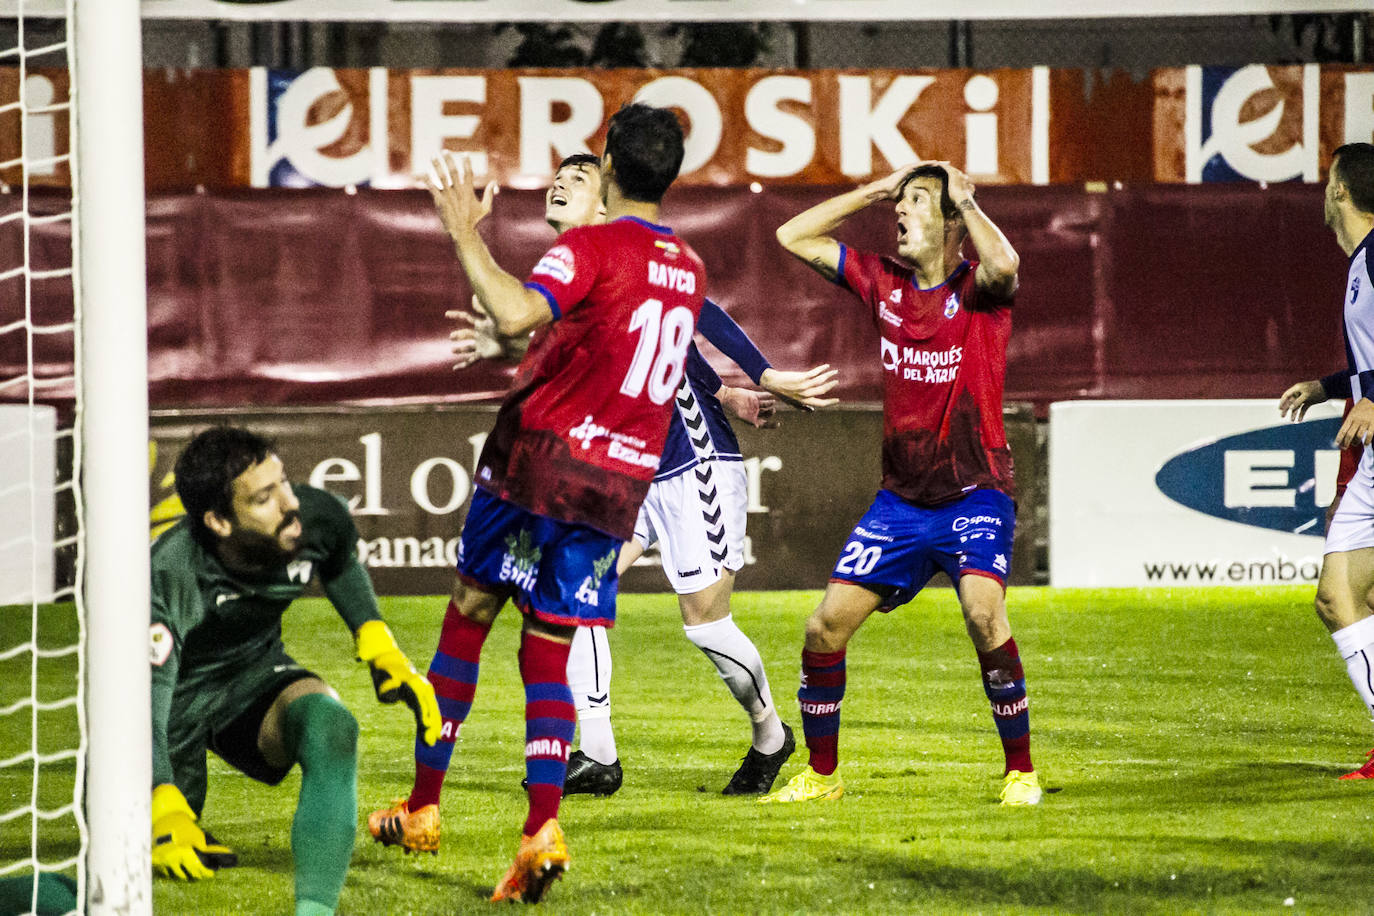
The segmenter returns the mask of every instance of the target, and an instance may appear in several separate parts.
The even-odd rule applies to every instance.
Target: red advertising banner
[[[991,187],[979,197],[1021,255],[1020,285],[1008,358],[1007,398],[1045,405],[1067,398],[1274,397],[1295,380],[1318,377],[1343,365],[1340,286],[1346,260],[1322,222],[1322,189],[1312,184],[1230,184],[1195,187],[1158,185],[1112,189]],[[149,356],[150,402],[155,408],[464,402],[496,398],[507,388],[510,368],[488,363],[452,372],[445,310],[469,307],[470,290],[426,193],[311,189],[154,195],[148,209]],[[687,186],[669,193],[664,217],[704,257],[711,293],[781,369],[829,363],[840,369],[840,395],[850,402],[881,398],[883,370],[872,323],[849,293],[817,277],[776,244],[775,227],[835,190],[794,186],[759,191]],[[522,277],[553,242],[539,191],[503,192],[483,231],[500,263]],[[48,281],[0,286],[0,325],[25,318],[51,326],[71,320],[69,280]],[[889,253],[896,243],[892,207],[877,205],[849,220],[837,235],[851,246]],[[69,222],[36,223],[29,231],[29,260],[38,269],[69,255]],[[34,336],[33,373],[43,379],[71,374],[71,335]],[[17,378],[29,371],[25,337],[15,333],[0,337],[0,377]],[[23,224],[12,220],[0,227],[0,259],[23,264]],[[703,350],[732,384],[745,384],[742,374],[707,345]],[[0,195],[0,216],[18,209],[19,195]],[[29,203],[40,214],[50,201],[35,191]],[[0,396],[22,399],[23,386],[13,385]],[[52,389],[43,396],[60,400],[71,393]]]
[[[540,187],[562,156],[602,146],[606,118],[634,98],[677,108],[689,130],[682,183],[724,186],[834,185],[862,181],[921,158],[951,160],[983,185],[1086,183],[1317,182],[1329,163],[1331,150],[1345,142],[1374,140],[1374,66],[1163,67],[1139,78],[1123,72],[1052,69],[795,70],[727,69],[411,70],[314,68],[309,70],[149,70],[145,76],[145,136],[148,188],[156,190],[244,187],[412,187],[441,148],[469,153],[485,176],[514,187]],[[30,108],[28,146],[30,183],[65,184],[67,136],[65,115],[44,108],[66,98],[65,72],[30,69],[22,95]],[[14,162],[21,153],[19,112],[13,108],[0,117],[0,162]],[[0,70],[0,104],[21,98],[17,70]],[[0,177],[15,185],[20,170],[12,164]]]

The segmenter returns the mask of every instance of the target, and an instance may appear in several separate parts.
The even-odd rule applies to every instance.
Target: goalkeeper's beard
[[[227,547],[246,564],[259,569],[269,569],[291,561],[299,554],[303,541],[303,535],[297,538],[295,546],[289,550],[283,547],[280,540],[281,532],[299,519],[299,512],[294,510],[286,514],[273,536],[247,530],[235,524],[228,539]]]

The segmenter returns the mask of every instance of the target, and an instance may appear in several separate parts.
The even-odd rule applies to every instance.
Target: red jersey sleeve
[[[882,279],[889,271],[882,257],[874,253],[857,250],[841,244],[840,264],[838,282],[847,287],[867,305],[875,321],[879,320],[878,309],[884,296]]]
[[[524,285],[544,295],[556,321],[560,319],[585,299],[592,288],[600,267],[600,259],[597,248],[591,244],[585,233],[577,229],[572,229],[560,236],[555,246],[547,251],[533,269]]]

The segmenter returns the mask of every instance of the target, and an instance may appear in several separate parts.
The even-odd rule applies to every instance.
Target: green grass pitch
[[[1372,735],[1332,644],[1311,612],[1311,587],[1195,590],[1011,590],[1008,604],[1029,680],[1035,761],[1049,793],[1036,809],[999,808],[1001,752],[952,592],[932,589],[898,612],[872,618],[851,644],[840,748],[848,794],[838,802],[766,807],[718,794],[749,743],[747,722],[705,659],[684,639],[672,595],[625,595],[612,639],[615,667],[612,708],[627,781],[614,798],[568,798],[560,813],[572,853],[571,869],[546,897],[544,908],[561,913],[1374,913],[1374,783],[1335,780],[1361,761]],[[364,828],[366,812],[409,790],[413,726],[406,709],[379,706],[342,623],[322,600],[301,601],[286,617],[287,647],[336,686],[361,723],[359,839],[339,913],[393,916],[479,912],[514,852],[524,812],[522,694],[515,661],[518,614],[507,608],[486,647],[474,709],[458,743],[443,802],[443,846],[438,856],[408,856],[372,843]],[[291,894],[290,822],[299,781],[295,774],[274,790],[253,783],[212,758],[206,825],[240,854],[242,866],[198,885],[155,882],[156,912],[167,914],[289,913]],[[795,698],[802,624],[818,592],[737,594],[735,617],[760,646],[783,717],[800,732]],[[423,669],[435,644],[444,599],[385,599],[383,611],[411,659]],[[0,824],[0,863],[27,855],[29,822]],[[27,662],[0,669],[1,706],[28,691]],[[0,720],[4,757],[28,746],[28,715]],[[40,793],[51,804],[70,791],[72,767],[46,767]],[[29,779],[7,770],[0,781],[6,809],[29,797]],[[60,823],[43,826],[45,857],[71,854]],[[27,612],[3,609],[2,648],[27,629]],[[41,730],[46,751],[63,739],[65,713],[52,713]],[[45,699],[63,686],[61,664],[42,671]],[[806,761],[800,748],[784,777]]]

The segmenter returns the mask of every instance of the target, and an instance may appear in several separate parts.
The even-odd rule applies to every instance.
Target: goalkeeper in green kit
[[[206,798],[206,749],[211,750],[250,778],[274,786],[298,763],[303,774],[292,830],[297,916],[333,914],[350,861],[357,824],[356,775],[357,722],[328,684],[287,656],[281,640],[281,616],[314,576],[355,637],[358,658],[369,664],[379,701],[406,703],[414,713],[421,738],[431,745],[439,735],[440,717],[431,685],[412,668],[380,616],[370,579],[356,557],[357,534],[346,506],[333,495],[309,486],[291,487],[270,442],[244,429],[220,425],[196,435],[175,465],[176,488],[188,515],[152,545],[151,626],[153,770],[152,815],[154,870],[186,881],[212,877],[216,869],[235,864],[237,858],[198,823]]]

